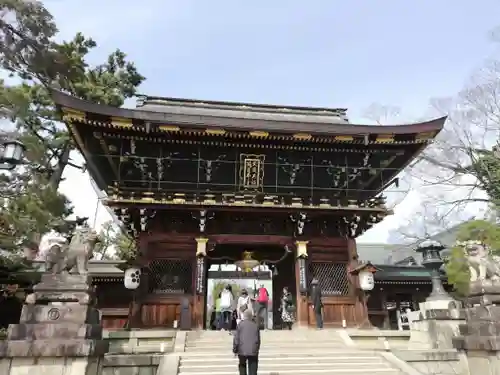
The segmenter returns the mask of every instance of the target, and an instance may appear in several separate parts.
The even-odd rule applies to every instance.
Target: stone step
[[[333,353],[341,350],[344,348],[340,348],[328,347],[328,348],[317,346],[319,347],[309,347],[305,348],[300,346],[288,346],[284,347],[280,346],[262,346],[259,353],[272,353],[281,355],[281,353],[289,353],[293,355],[297,353],[307,353],[307,355],[317,353]],[[223,354],[223,353],[232,352],[232,345],[225,345],[227,346],[209,347],[204,348],[190,347],[186,348],[184,353],[205,353],[214,355],[218,353]]]
[[[346,348],[346,345],[342,343],[335,343],[331,342],[321,343],[308,343],[300,344],[302,343],[279,342],[272,343],[268,342],[261,342],[261,347],[264,348],[264,347],[269,348],[276,347],[291,348],[295,347],[306,348],[320,348],[339,349]],[[222,349],[233,345],[233,341],[227,342],[218,342],[210,344],[206,343],[196,343],[186,344],[186,349]]]
[[[262,348],[259,354],[260,359],[269,358],[276,359],[276,357],[282,358],[286,358],[286,360],[291,360],[292,358],[303,357],[311,358],[312,361],[316,357],[329,357],[333,359],[340,357],[350,357],[352,358],[366,356],[371,356],[380,358],[376,352],[377,351],[369,350],[363,351],[346,349],[331,351],[333,350],[316,350],[308,351],[303,349],[295,350],[286,349],[281,351],[278,347],[274,350],[266,350]],[[215,358],[215,354],[219,354],[223,356],[232,355],[232,351],[227,349],[223,351],[200,351],[182,352],[182,359],[193,358],[191,359],[197,358],[205,361],[209,361]]]
[[[314,341],[329,342],[344,342],[342,338],[336,336],[322,337],[315,338],[301,337],[285,337],[265,336],[261,335],[261,340],[265,341],[274,342],[281,342],[285,341],[294,342],[301,342],[301,343]],[[208,342],[225,341],[232,338],[234,336],[227,333],[221,333],[217,336],[201,337],[197,339],[188,339],[187,342]]]
[[[292,363],[298,365],[313,363],[321,364],[334,362],[335,363],[350,363],[358,361],[361,362],[369,362],[373,364],[381,363],[384,364],[386,363],[380,356],[368,356],[364,355],[356,356],[333,356],[329,355],[321,356],[302,356],[298,355],[287,358],[287,363]],[[194,357],[183,357],[180,362],[182,366],[205,366],[228,365],[233,365],[238,362],[238,358],[226,354],[225,357],[212,358]],[[268,356],[269,357],[260,356],[259,361],[261,365],[270,363],[275,364],[277,361],[276,357]]]
[[[328,345],[332,344],[333,345],[341,345],[345,346],[344,341],[338,340],[319,340],[315,341],[309,340],[280,340],[272,339],[274,340],[265,339],[261,338],[261,342],[272,345],[277,345],[285,343],[293,344],[298,345],[307,345],[317,343]],[[186,344],[188,346],[197,345],[201,345],[224,344],[229,343],[233,341],[233,337],[232,337],[209,340],[205,340],[187,341]]]
[[[312,337],[300,335],[288,335],[284,336],[276,335],[265,335],[261,333],[261,338],[269,340],[297,340],[301,341],[310,340],[325,340],[329,339],[336,340],[342,340],[341,336],[337,335],[312,336]],[[229,332],[225,331],[223,332],[218,332],[217,335],[202,335],[196,338],[192,337],[186,339],[189,341],[204,340],[208,340],[221,338],[234,335],[234,331]]]
[[[357,374],[384,375],[401,375],[400,371],[395,369],[374,350],[362,350],[348,346],[335,330],[315,331],[295,330],[297,331],[261,331],[261,337],[262,343],[259,358],[259,375],[266,375],[286,374],[301,375],[328,374],[337,375]],[[236,373],[238,361],[231,353],[233,338],[228,332],[212,331],[206,331],[199,333],[188,334],[185,351],[181,354],[179,371],[179,375],[232,375]]]
[[[289,331],[260,331],[262,337],[302,337],[306,338],[329,337],[327,336],[336,337],[340,337],[338,331],[304,331],[293,330]],[[217,336],[221,334],[227,333],[229,331],[205,331],[203,332],[197,332],[192,334],[188,334],[188,339],[204,337],[212,337]]]
[[[335,333],[317,335],[295,334],[289,334],[283,335],[270,333],[260,332],[261,337],[270,339],[274,338],[281,339],[301,339],[305,340],[314,339],[323,339],[328,338],[341,339],[341,336]],[[230,332],[228,331],[219,331],[214,334],[206,335],[207,334],[202,334],[197,337],[193,336],[188,337],[188,340],[195,340],[204,338],[207,339],[215,338],[226,335]]]
[[[318,342],[336,342],[343,343],[344,341],[340,338],[335,337],[313,338],[315,339],[310,338],[284,337],[267,337],[261,336],[261,341],[270,342],[295,342],[299,343]],[[226,333],[222,333],[219,337],[211,337],[207,338],[203,337],[196,340],[187,340],[186,343],[207,342],[215,342],[220,341],[224,342],[233,340],[234,335]]]
[[[340,340],[324,339],[326,340],[291,340],[281,339],[283,340],[275,339],[271,339],[261,338],[261,343],[275,344],[288,343],[298,345],[306,345],[318,343],[346,345],[344,341]],[[199,340],[187,341],[186,345],[202,344],[206,345],[213,344],[222,344],[234,341],[233,340],[233,336],[228,336],[228,337],[211,340],[205,340],[207,339]]]
[[[296,346],[305,347],[303,346],[312,347],[344,347],[347,345],[342,342],[332,341],[309,341],[305,342],[289,341],[267,341],[261,339],[261,346],[280,346],[285,347]],[[211,347],[226,346],[233,343],[233,339],[228,340],[221,340],[210,342],[206,341],[200,341],[190,342],[186,343],[186,347]]]
[[[327,345],[331,344],[334,345],[346,345],[342,338],[335,336],[316,338],[307,338],[294,336],[294,337],[261,336],[261,342],[268,344],[282,344],[286,343],[300,345],[320,344]],[[227,333],[219,333],[217,336],[203,337],[196,339],[188,339],[186,343],[187,346],[200,345],[210,345],[223,344],[232,342],[234,336]]]
[[[288,359],[284,364],[286,366],[294,366],[299,367],[310,364],[316,366],[328,366],[333,368],[338,365],[355,365],[359,364],[363,366],[366,364],[379,365],[382,367],[389,367],[385,361],[381,358],[373,357],[337,357],[333,360],[331,356],[305,357],[300,357],[296,356]],[[180,363],[181,367],[190,369],[197,368],[215,368],[229,366],[234,366],[235,363],[238,363],[238,359],[227,355],[227,358],[221,358],[209,360],[189,359],[181,359]],[[259,362],[261,367],[270,366],[276,366],[281,363],[276,358],[269,357],[267,358],[260,358]],[[310,362],[312,358],[315,362]]]
[[[319,363],[299,364],[292,362],[286,362],[280,363],[277,361],[273,363],[269,362],[259,363],[259,370],[262,371],[276,372],[276,371],[280,372],[288,370],[298,370],[302,369],[306,370],[327,369],[335,370],[336,369],[349,370],[354,369],[358,370],[363,369],[367,372],[375,367],[381,369],[391,369],[391,367],[384,363],[379,363],[375,366],[372,362],[351,362],[337,363],[331,361],[327,363]],[[236,361],[235,363],[208,365],[192,365],[180,366],[180,373],[190,373],[202,371],[208,371],[215,373],[235,370],[236,366]]]
[[[286,374],[301,375],[328,374],[343,375],[362,374],[366,374],[367,370],[363,369],[313,369],[309,368],[305,369],[288,369],[284,370],[280,369],[266,370],[262,370],[259,368],[258,375],[282,375]],[[237,373],[237,367],[232,368],[234,369],[214,372],[209,370],[208,371],[186,372],[179,372],[179,375],[185,374],[194,375],[233,375]],[[380,368],[374,367],[369,371],[371,375],[401,375],[401,372],[397,370],[389,368]]]

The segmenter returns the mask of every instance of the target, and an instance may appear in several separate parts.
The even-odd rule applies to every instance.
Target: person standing
[[[321,289],[319,283],[317,279],[313,279],[311,283],[311,299],[312,307],[314,310],[316,322],[317,329],[323,329],[323,318],[322,313],[323,307]]]
[[[246,289],[242,289],[240,297],[238,298],[236,312],[237,310],[237,317],[238,321],[244,320],[243,319],[243,315],[246,311],[250,311],[253,317],[254,310],[253,312],[253,310],[252,301]]]
[[[268,328],[268,311],[269,297],[269,293],[262,283],[258,290],[257,301],[257,313],[259,328],[262,326],[266,331]]]
[[[258,367],[258,359],[261,343],[260,334],[260,330],[257,324],[253,320],[253,312],[248,308],[243,314],[243,320],[238,325],[235,332],[233,340],[233,352],[235,356],[238,356],[239,362],[238,367],[240,375],[257,375]]]
[[[221,294],[220,292],[215,302],[215,320],[214,325],[216,330],[220,330],[222,328],[221,321],[222,323],[221,310]]]
[[[295,309],[294,307],[292,294],[289,291],[287,287],[284,287],[282,293],[280,304],[281,316],[282,323],[290,330],[291,330],[295,319],[294,318]]]
[[[234,297],[232,293],[231,289],[228,284],[221,293],[220,303],[221,319],[221,329],[224,330],[231,331],[232,315],[234,303]]]

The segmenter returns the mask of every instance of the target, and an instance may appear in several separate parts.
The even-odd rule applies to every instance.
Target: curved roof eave
[[[232,128],[236,130],[260,129],[272,131],[291,132],[303,132],[321,134],[365,135],[370,134],[392,134],[439,133],[442,129],[447,118],[446,116],[421,123],[385,126],[375,125],[364,125],[329,123],[307,123],[273,120],[262,120],[238,118],[227,118],[223,116],[198,116],[147,111],[136,109],[127,109],[98,104],[71,96],[56,90],[52,90],[52,97],[55,103],[60,107],[87,113],[90,113],[106,117],[121,118],[144,122],[196,127],[205,127]]]

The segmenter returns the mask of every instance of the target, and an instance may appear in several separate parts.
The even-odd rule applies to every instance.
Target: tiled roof
[[[413,246],[395,244],[367,243],[357,243],[357,249],[360,260],[367,262],[369,261],[374,264],[385,264],[390,265],[412,256],[420,265],[421,260],[421,256],[413,250]]]

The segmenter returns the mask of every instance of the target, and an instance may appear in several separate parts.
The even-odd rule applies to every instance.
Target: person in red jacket
[[[268,328],[268,311],[269,297],[269,293],[262,283],[258,290],[257,301],[257,315],[258,319],[259,327],[261,327],[263,321],[263,328],[267,330]]]

